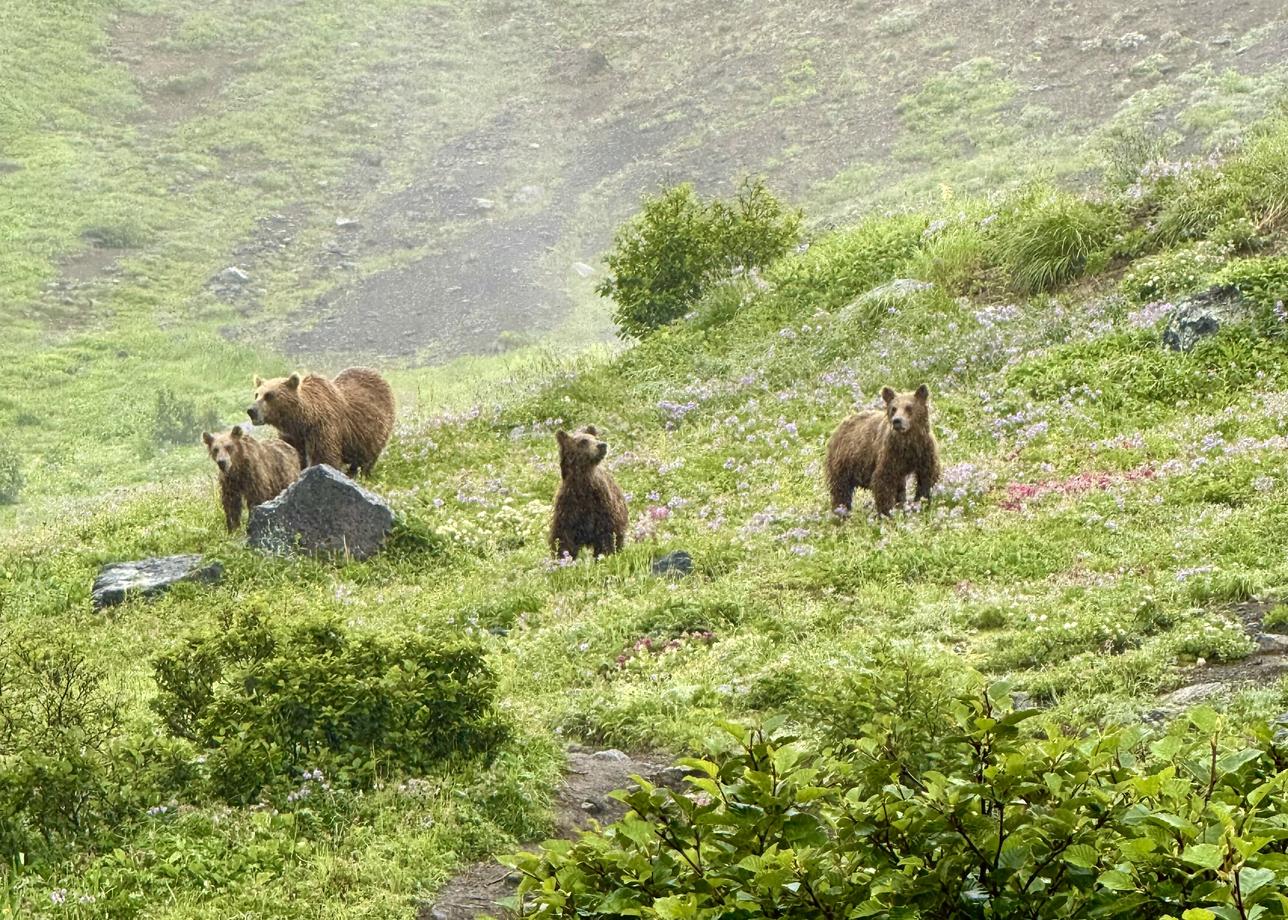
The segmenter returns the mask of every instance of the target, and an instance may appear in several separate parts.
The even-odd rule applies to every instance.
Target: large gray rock
[[[1163,343],[1173,350],[1188,351],[1201,339],[1214,335],[1224,326],[1249,322],[1251,315],[1251,307],[1234,286],[1218,286],[1194,295],[1179,302],[1169,317],[1163,336]]]
[[[385,501],[330,466],[318,465],[307,468],[295,482],[276,498],[256,507],[251,514],[248,526],[248,545],[272,553],[342,554],[357,559],[364,559],[379,551],[393,524],[393,513]]]
[[[215,582],[222,576],[223,568],[219,562],[207,562],[201,555],[179,555],[112,564],[103,567],[93,583],[92,601],[95,608],[100,609],[121,603],[129,597],[152,596],[165,592],[174,584],[184,581]]]

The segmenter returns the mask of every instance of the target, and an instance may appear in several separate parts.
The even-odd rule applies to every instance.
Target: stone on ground
[[[222,576],[223,568],[219,562],[207,562],[201,555],[179,555],[166,557],[155,557],[142,560],[110,564],[103,567],[93,583],[92,601],[96,610],[121,603],[128,598],[155,596],[168,590],[172,585],[182,581],[215,582]]]
[[[307,468],[295,482],[276,498],[255,508],[248,523],[248,544],[261,551],[277,554],[305,553],[310,555],[336,554],[358,559],[368,558],[380,549],[393,524],[393,512],[385,501],[330,466],[318,465]]]

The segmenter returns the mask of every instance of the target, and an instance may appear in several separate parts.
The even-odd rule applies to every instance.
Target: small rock
[[[336,228],[343,231],[351,231],[359,229],[361,225],[359,220],[352,218],[337,218],[335,222]]]
[[[155,596],[168,590],[172,585],[182,581],[215,582],[222,576],[223,568],[219,562],[208,562],[201,555],[181,555],[166,557],[157,557],[136,561],[111,564],[103,567],[93,583],[92,602],[96,610],[120,603],[132,596]]]
[[[1288,653],[1288,636],[1271,633],[1259,633],[1252,636],[1258,647],[1258,652],[1264,654],[1279,654]]]
[[[687,768],[676,766],[669,766],[657,772],[654,778],[655,784],[676,790],[685,788],[685,779],[696,772]]]
[[[1236,287],[1228,285],[1214,287],[1184,299],[1178,303],[1169,318],[1162,339],[1164,344],[1172,350],[1185,352],[1191,350],[1198,341],[1216,334],[1224,326],[1247,322],[1251,317],[1251,308]]]
[[[1036,708],[1034,701],[1031,695],[1024,691],[1014,691],[1011,696],[1014,709],[1018,711]]]
[[[473,203],[478,210],[489,211],[495,208],[495,203],[493,200],[486,198],[476,198]]]
[[[265,552],[281,554],[299,551],[309,554],[338,553],[357,559],[368,558],[380,549],[393,524],[393,513],[386,502],[330,466],[318,465],[307,468],[295,482],[276,498],[255,508],[248,523],[248,545]]]
[[[1223,686],[1220,682],[1204,682],[1180,688],[1168,694],[1163,698],[1163,702],[1172,706],[1181,707],[1192,705],[1210,697],[1219,692]]]
[[[250,275],[241,269],[235,266],[230,266],[220,272],[215,276],[215,280],[222,284],[232,284],[239,285],[247,283],[251,280]]]
[[[630,760],[629,756],[620,750],[616,749],[607,749],[596,752],[591,755],[592,759],[617,762],[625,762]]]
[[[574,262],[572,266],[573,270],[582,278],[588,278],[595,274],[595,269],[591,266],[583,262]]]
[[[652,563],[652,574],[660,576],[683,577],[690,575],[693,571],[693,563],[691,555],[687,551],[679,550],[667,554]]]
[[[590,800],[587,800],[582,802],[580,806],[581,810],[589,814],[596,814],[602,812],[602,807],[600,804]]]
[[[543,195],[543,190],[540,186],[528,184],[520,187],[511,198],[515,203],[522,204],[532,203],[540,200]]]

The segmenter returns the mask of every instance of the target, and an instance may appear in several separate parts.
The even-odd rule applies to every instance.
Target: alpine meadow
[[[372,0],[0,0],[0,889],[0,919],[327,920],[894,918],[1272,920],[1288,914],[1288,12],[1279,0],[687,2]]]

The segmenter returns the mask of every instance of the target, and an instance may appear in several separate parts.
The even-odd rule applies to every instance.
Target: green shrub
[[[212,409],[199,411],[194,401],[177,396],[169,387],[163,386],[157,392],[151,420],[151,438],[154,446],[195,442],[203,430],[209,430],[219,427],[218,414]]]
[[[1150,302],[1196,291],[1208,284],[1212,275],[1225,261],[1212,244],[1202,242],[1188,247],[1165,251],[1139,259],[1128,270],[1121,283],[1121,289],[1127,296],[1140,303]]]
[[[1217,283],[1234,285],[1243,296],[1266,311],[1273,311],[1276,305],[1288,302],[1288,256],[1248,259],[1232,262],[1217,275]]]
[[[0,443],[0,504],[15,504],[18,500],[25,481],[21,466],[21,459],[17,451],[5,444]]]
[[[119,817],[123,786],[123,766],[112,749],[122,723],[121,703],[107,690],[105,672],[89,663],[73,645],[52,635],[37,638],[6,636],[0,648],[0,853],[31,853],[64,837],[80,836]]]
[[[1175,917],[1283,917],[1288,899],[1288,861],[1280,844],[1288,798],[1281,777],[1288,753],[1263,723],[1243,735],[1232,731],[1210,709],[1200,709],[1165,736],[1151,738],[1139,727],[1070,735],[1054,718],[1029,734],[1022,727],[1038,713],[1013,709],[1005,684],[956,694],[918,693],[907,711],[907,694],[889,690],[890,674],[864,674],[875,705],[843,754],[828,752],[780,732],[777,720],[762,729],[731,727],[731,742],[712,747],[706,758],[681,761],[691,772],[685,793],[641,783],[622,797],[631,810],[623,820],[603,830],[506,859],[523,873],[516,905],[522,916],[684,918],[956,917],[960,918]]]
[[[776,315],[809,316],[817,310],[835,311],[874,286],[892,279],[907,267],[918,251],[926,223],[921,216],[900,216],[871,218],[851,228],[830,234],[816,241],[801,256],[779,261],[767,276],[773,285],[772,299],[783,306]]]
[[[1114,236],[1118,222],[1108,209],[1064,192],[1040,188],[1026,194],[999,217],[997,235],[1002,261],[1013,284],[1022,291],[1032,293],[1051,289],[1084,273],[1098,256],[1103,257]]]
[[[180,647],[154,662],[159,695],[153,705],[171,732],[208,750],[208,765],[214,793],[232,802],[252,802],[268,785],[318,768],[343,785],[365,787],[379,778],[401,772],[419,772],[449,756],[487,751],[506,734],[493,711],[495,679],[477,645],[446,645],[424,637],[392,639],[353,635],[325,619],[274,629],[251,614],[225,620],[218,634],[189,637]]]
[[[745,271],[765,267],[788,251],[799,239],[802,215],[785,207],[759,180],[748,180],[741,185],[732,201],[702,200],[690,184],[679,185],[644,201],[641,213],[620,230],[605,260],[610,272],[597,288],[597,292],[616,301],[614,319],[623,334],[636,339],[685,315],[706,288],[740,268]]]
[[[930,238],[923,247],[913,272],[918,278],[935,283],[951,293],[960,295],[977,293],[987,288],[995,269],[986,229],[977,222],[952,224]]]

